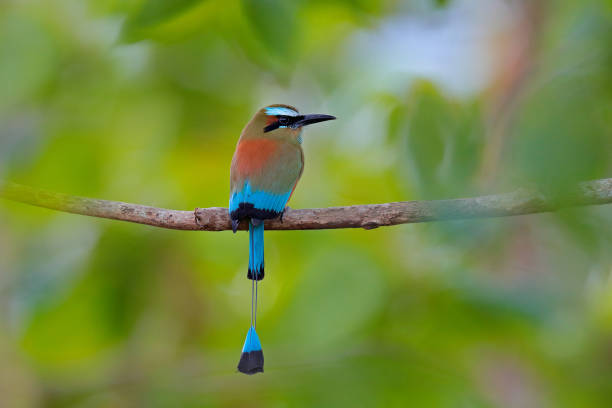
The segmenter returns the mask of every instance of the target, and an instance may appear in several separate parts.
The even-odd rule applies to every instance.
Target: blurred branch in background
[[[572,194],[567,194],[562,197],[551,197],[535,190],[521,189],[511,193],[459,199],[423,201],[410,201],[378,204],[296,210],[286,209],[282,222],[276,219],[267,221],[266,228],[273,230],[297,230],[320,229],[357,228],[371,229],[383,226],[446,220],[511,216],[554,211],[563,207],[606,204],[612,203],[612,178],[580,183]],[[32,205],[60,211],[90,216],[131,222],[169,229],[218,231],[231,230],[228,209],[219,207],[199,208],[194,211],[179,211],[126,203],[72,196],[33,188],[13,183],[0,183],[0,197]],[[240,229],[247,229],[243,222]]]
[[[533,2],[522,0],[515,3],[515,15],[513,24],[491,39],[491,53],[496,63],[494,79],[487,95],[490,107],[486,115],[485,131],[488,139],[484,146],[479,174],[480,184],[485,185],[490,184],[497,174],[505,144],[507,138],[523,94],[535,66],[542,30],[544,26],[546,2],[542,1]]]

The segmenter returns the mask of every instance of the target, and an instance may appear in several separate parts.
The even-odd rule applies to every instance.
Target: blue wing
[[[278,194],[267,192],[263,190],[253,190],[248,179],[243,185],[242,189],[238,191],[234,191],[230,196],[229,207],[230,214],[241,215],[235,218],[240,218],[252,216],[258,218],[257,214],[261,213],[263,215],[262,219],[275,217],[283,211],[291,195],[291,190],[283,194]],[[248,207],[256,211],[252,214],[239,214],[247,211]],[[264,216],[267,212],[270,216]],[[240,211],[242,209],[245,211]]]

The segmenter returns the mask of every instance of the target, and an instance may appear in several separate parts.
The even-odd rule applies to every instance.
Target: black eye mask
[[[277,129],[281,127],[292,128],[296,126],[293,126],[305,117],[303,116],[291,116],[277,115],[278,120],[264,128],[264,132],[268,132]]]

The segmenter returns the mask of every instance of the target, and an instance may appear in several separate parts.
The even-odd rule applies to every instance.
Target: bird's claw
[[[232,229],[233,233],[236,233],[238,228],[239,224],[240,221],[237,219],[232,219],[231,222]]]

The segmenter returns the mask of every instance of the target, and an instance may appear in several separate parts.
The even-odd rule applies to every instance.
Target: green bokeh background
[[[266,279],[262,282],[258,326],[266,357],[266,374],[246,377],[235,370],[249,321],[250,284],[245,278],[248,246],[246,233],[173,231],[65,214],[0,201],[0,407],[610,407],[612,401],[612,206],[602,206],[512,218],[397,226],[373,230],[279,231],[266,233]],[[355,38],[380,31],[393,18],[432,24],[456,1],[333,0],[329,1],[237,0],[6,0],[0,3],[0,178],[65,193],[178,209],[227,205],[230,161],[240,131],[256,109],[271,103],[290,103],[305,112],[335,114],[339,120],[310,128],[305,132],[306,171],[289,205],[301,208],[471,196],[535,185],[561,197],[576,181],[612,177],[612,1],[546,1],[531,66],[512,104],[501,104],[505,94],[491,84],[471,93],[453,94],[431,78],[411,76],[389,90],[375,68],[379,62]],[[503,143],[493,167],[482,173],[498,122],[504,125]],[[414,56],[397,53],[398,62]]]

